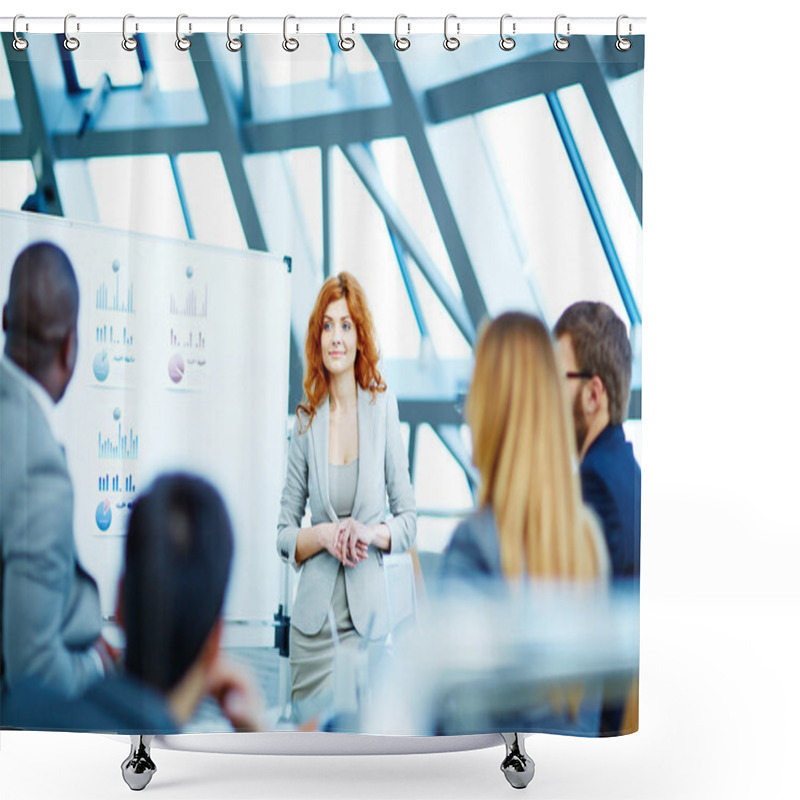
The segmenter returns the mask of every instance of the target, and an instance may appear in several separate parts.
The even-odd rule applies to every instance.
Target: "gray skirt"
[[[335,649],[330,625],[327,619],[322,628],[317,634],[310,636],[303,633],[292,625],[290,629],[290,648],[291,692],[295,718],[299,722],[305,721],[325,710],[333,702]],[[344,567],[340,565],[334,588],[331,602],[335,621],[340,652],[348,650],[355,654],[363,637],[355,629],[349,610],[344,573]]]

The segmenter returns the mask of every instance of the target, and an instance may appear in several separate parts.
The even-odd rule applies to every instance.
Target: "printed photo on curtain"
[[[605,737],[638,729],[642,287],[642,109],[644,37],[558,35],[464,36],[316,35],[129,34],[29,35],[27,47],[5,32],[0,60],[0,293],[4,307],[0,378],[0,727],[15,729],[153,734],[296,730],[422,736],[518,731]]]

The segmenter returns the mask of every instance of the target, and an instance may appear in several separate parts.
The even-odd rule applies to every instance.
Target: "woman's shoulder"
[[[496,576],[501,574],[499,543],[495,518],[491,507],[486,506],[470,514],[459,523],[454,532],[444,554],[443,575],[474,574],[483,574],[489,576]]]
[[[477,509],[465,517],[458,525],[454,533],[454,537],[467,538],[479,541],[483,544],[495,545],[498,541],[497,526],[495,516],[491,506],[487,505]]]
[[[380,391],[373,392],[370,388],[364,389],[359,386],[358,391],[364,398],[368,405],[376,409],[383,409],[390,408],[397,405],[397,399],[393,392],[387,387]]]

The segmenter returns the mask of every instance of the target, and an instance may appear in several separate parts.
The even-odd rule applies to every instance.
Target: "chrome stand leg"
[[[525,751],[523,735],[516,733],[502,733],[506,748],[507,754],[501,765],[501,769],[510,785],[514,788],[521,789],[526,788],[534,776],[535,764]]]
[[[155,736],[149,735],[131,735],[131,750],[129,755],[121,765],[123,779],[132,790],[139,791],[145,788],[149,783],[157,769],[150,756],[150,744]]]

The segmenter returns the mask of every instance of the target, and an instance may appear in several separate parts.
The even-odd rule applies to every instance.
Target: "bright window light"
[[[165,155],[149,155],[145,156],[120,156],[89,159],[89,171],[100,223],[109,227],[168,237],[187,238],[187,230],[169,158]]]
[[[512,217],[525,251],[527,269],[549,319],[552,324],[567,306],[578,300],[592,299],[608,303],[622,319],[627,321],[628,317],[572,168],[544,96],[536,96],[481,112],[478,116],[479,124],[485,128],[485,139]]]
[[[177,51],[174,35],[162,34],[146,34],[146,45],[157,87],[161,91],[189,91],[198,89],[199,87],[191,56],[188,52]]]
[[[36,182],[33,167],[30,160],[8,161],[0,159],[0,208],[10,210],[20,210],[27,197],[36,190]]]
[[[198,241],[228,247],[246,249],[246,241],[222,160],[219,152],[182,154],[176,160],[194,236]]]
[[[420,345],[420,335],[409,298],[405,288],[383,215],[338,148],[332,149],[332,201],[333,273],[345,270],[355,275],[365,290],[376,325],[383,356],[387,358],[417,358]]]
[[[10,73],[8,68],[7,59],[4,51],[0,49],[0,100],[6,100],[13,99],[15,95]]]
[[[91,45],[82,47],[63,57],[72,57],[79,86],[83,89],[91,90],[103,74],[107,74],[113,87],[129,87],[141,85],[143,76],[136,51],[126,51],[120,46],[121,36],[105,34],[92,34]]]

